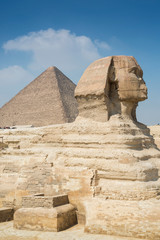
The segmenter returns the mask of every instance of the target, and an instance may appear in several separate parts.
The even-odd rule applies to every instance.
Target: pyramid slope
[[[74,97],[74,92],[76,85],[63,74],[60,70],[55,67],[50,67],[23,89],[14,97],[0,109],[0,127],[18,125],[26,125],[43,126],[53,124],[57,124],[74,121],[77,115],[77,103]]]
[[[66,117],[68,120],[68,122],[73,122],[75,119],[75,114],[77,117],[78,112],[77,107],[78,109],[77,101],[75,101],[74,92],[76,85],[74,85],[72,81],[68,78],[60,71],[56,68],[55,69],[56,78],[58,79],[58,85],[61,98],[61,102],[62,101],[66,116]],[[74,97],[74,102],[73,100]]]

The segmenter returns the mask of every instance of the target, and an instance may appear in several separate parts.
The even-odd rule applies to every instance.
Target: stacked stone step
[[[14,227],[18,229],[38,230],[45,231],[52,231],[56,232],[64,230],[71,227],[77,223],[76,209],[73,205],[69,203],[68,196],[68,195],[46,196],[43,195],[45,194],[35,194],[37,195],[27,196],[23,197],[22,204],[22,208],[19,209],[15,212],[14,217]]]

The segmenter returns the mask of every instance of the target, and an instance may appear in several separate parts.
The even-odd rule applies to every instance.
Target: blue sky
[[[138,120],[149,125],[160,123],[160,22],[160,0],[80,0],[82,1],[71,0],[0,0],[0,81],[1,85],[0,92],[0,107],[9,100],[25,86],[47,68],[50,66],[56,66],[74,82],[77,83],[86,67],[95,60],[102,57],[113,55],[130,55],[135,57],[142,68],[144,72],[144,79],[148,88],[148,100],[139,104],[137,112]]]

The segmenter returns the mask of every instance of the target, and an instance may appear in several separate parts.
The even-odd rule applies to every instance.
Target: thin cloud
[[[27,66],[30,71],[38,71],[42,69],[45,69],[51,65],[55,65],[63,71],[71,76],[78,77],[78,80],[81,71],[89,64],[93,61],[101,57],[99,52],[99,48],[104,48],[108,50],[109,46],[106,42],[101,42],[97,40],[96,43],[89,38],[85,36],[77,36],[69,31],[64,29],[56,31],[53,29],[46,30],[42,30],[38,32],[34,32],[27,34],[29,35],[19,37],[13,40],[10,40],[3,45],[3,48],[7,51],[15,50],[20,51],[25,51],[25,52],[29,51],[33,53],[31,62]]]
[[[111,50],[111,46],[110,48],[109,44],[107,44],[107,43],[103,41],[95,40],[95,45],[99,48],[107,50]]]
[[[9,68],[5,68],[1,70],[0,71],[0,81],[2,85],[3,83],[3,86],[9,86],[7,85],[11,83],[14,84],[18,84],[23,80],[21,79],[25,79],[25,81],[31,81],[33,77],[34,76],[27,71],[21,67],[16,65],[12,66],[7,67]]]
[[[7,102],[24,87],[31,81],[34,79],[34,76],[30,73],[21,67],[16,65],[12,66],[10,66],[1,70],[0,71],[0,82],[1,86],[0,91],[0,106],[1,106]]]

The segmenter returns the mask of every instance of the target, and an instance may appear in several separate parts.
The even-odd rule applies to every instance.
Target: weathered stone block
[[[160,200],[154,200],[153,202],[149,201],[129,201],[107,200],[102,200],[96,198],[92,200],[87,202],[86,203],[86,222],[85,231],[90,233],[97,234],[115,235],[120,236],[142,238],[142,239],[159,240],[160,238]]]
[[[13,218],[14,210],[11,208],[0,208],[0,222],[4,222],[13,220]]]
[[[57,207],[62,205],[67,204],[69,203],[68,196],[68,195],[63,194],[65,195],[49,196],[44,196],[44,194],[35,194],[37,195],[26,196],[22,198],[22,207],[25,208],[35,208],[39,207],[50,208]]]
[[[66,205],[61,206],[50,209],[44,208],[22,208],[16,211],[14,215],[14,227],[18,229],[41,230],[39,231],[54,231],[56,232],[61,231],[73,226],[73,225],[77,224],[77,220],[75,208],[74,206],[70,204],[66,204]]]

